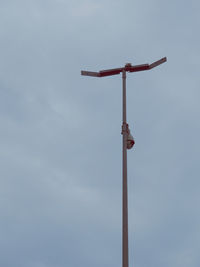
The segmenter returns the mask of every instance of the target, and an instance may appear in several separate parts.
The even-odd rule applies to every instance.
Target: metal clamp
[[[129,134],[130,133],[129,126],[127,123],[123,123],[122,128],[121,134],[123,135],[123,133],[125,133]]]

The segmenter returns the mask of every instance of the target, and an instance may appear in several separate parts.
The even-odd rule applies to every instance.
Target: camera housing
[[[127,139],[127,149],[130,149],[134,146],[135,142],[133,137],[129,132]]]

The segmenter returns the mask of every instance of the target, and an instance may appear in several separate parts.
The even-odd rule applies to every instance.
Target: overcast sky
[[[120,67],[129,62],[136,64],[150,63],[167,55],[168,62],[150,71],[131,74],[127,74],[127,116],[129,125],[136,142],[134,148],[128,152],[129,218],[129,259],[131,267],[200,267],[200,214],[199,210],[200,194],[200,151],[200,124],[199,120],[200,110],[200,34],[199,1],[119,0],[0,0],[0,203],[0,267],[116,267],[121,266],[121,234],[122,138],[121,134],[122,106],[122,86],[121,75],[99,79],[80,75],[81,69],[95,71],[103,69]]]

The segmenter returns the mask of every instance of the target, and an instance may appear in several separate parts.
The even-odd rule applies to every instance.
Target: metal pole
[[[123,103],[122,101],[123,109],[123,122],[122,126],[123,144],[123,150],[122,154],[123,158],[123,162],[122,166],[123,170],[122,172],[123,178],[122,201],[122,267],[128,267],[129,264],[128,259],[128,196],[127,173],[127,148],[131,149],[135,143],[133,138],[130,134],[130,130],[126,121],[126,71],[131,72],[137,72],[142,71],[149,70],[167,61],[166,57],[159,59],[151,64],[146,64],[136,65],[132,66],[131,63],[126,63],[125,67],[112,69],[102,70],[98,72],[88,71],[81,71],[81,75],[96,77],[104,77],[108,76],[117,75],[122,72],[123,86]]]
[[[127,181],[127,142],[128,126],[126,122],[126,72],[124,68],[122,73],[123,85],[123,122],[122,126],[123,142],[123,181],[122,202],[122,217],[123,215],[122,224],[122,267],[128,267],[128,202]]]

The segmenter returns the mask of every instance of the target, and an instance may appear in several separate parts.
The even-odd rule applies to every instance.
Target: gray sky
[[[1,125],[0,144],[0,267],[75,267],[79,266],[96,267],[112,267],[121,266],[121,117],[121,76],[98,79],[80,76],[80,69],[97,71],[101,69],[119,67],[128,62],[135,64],[150,63],[166,55],[169,61],[158,68],[150,71],[127,75],[127,112],[128,122],[136,142],[134,149],[128,152],[129,208],[129,224],[130,266],[143,267],[188,267],[199,267],[200,233],[199,193],[200,183],[199,179],[200,129],[199,117],[200,111],[200,74],[199,0],[184,1],[177,0],[162,1],[154,0],[119,1],[75,0],[12,0],[8,1],[0,0],[0,121]]]

